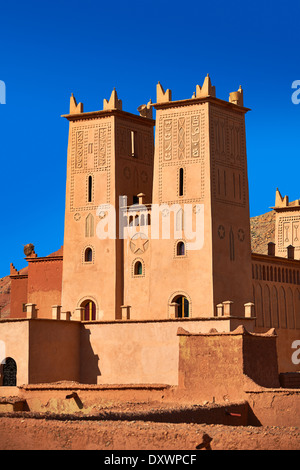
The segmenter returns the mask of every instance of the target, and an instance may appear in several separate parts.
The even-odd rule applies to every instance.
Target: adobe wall
[[[299,370],[299,364],[292,363],[292,355],[294,351],[291,344],[296,340],[300,340],[300,270],[299,261],[288,259],[280,258],[276,256],[252,254],[252,272],[256,322],[255,325],[255,331],[262,334],[272,327],[276,329],[277,339],[278,362],[279,372],[294,372]]]
[[[188,396],[209,401],[227,399],[231,401],[244,398],[244,387],[279,387],[276,350],[276,336],[270,335],[255,335],[244,331],[240,326],[235,332],[222,334],[216,333],[195,335],[183,330],[179,330],[179,389]]]
[[[293,426],[300,427],[300,390],[292,389],[281,389],[259,390],[255,391],[250,389],[251,390],[246,391],[246,399],[248,402],[255,415],[254,422],[249,421],[249,424],[257,424],[259,423],[264,426]]]
[[[89,413],[105,409],[113,404],[116,406],[123,403],[142,403],[171,401],[172,397],[172,387],[160,385],[94,385],[63,381],[58,383],[27,385],[22,386],[14,391],[12,395],[16,395],[25,400],[30,411],[37,412],[72,413],[76,412]],[[1,390],[1,395],[5,394],[7,386]]]
[[[178,385],[178,342],[177,331],[179,326],[186,328],[190,331],[196,333],[200,331],[204,333],[214,328],[220,331],[231,331],[232,323],[238,320],[224,317],[216,318],[202,319],[147,321],[99,322],[82,322],[81,339],[81,382],[96,384],[139,384],[146,383],[150,384],[157,383],[173,385]],[[244,320],[240,319],[240,323]]]
[[[19,276],[13,277],[12,275],[11,280],[11,295],[10,318],[26,318],[26,312],[23,311],[23,304],[27,303],[28,276]]]
[[[61,305],[62,275],[62,270],[63,260],[61,256],[56,258],[45,258],[43,259],[39,258],[36,260],[31,260],[28,265],[28,303],[32,303],[37,305],[39,318],[51,318],[52,311],[51,308],[54,305]]]
[[[86,383],[113,384],[150,383],[177,384],[178,364],[178,341],[176,334],[178,326],[177,322],[122,322],[95,324],[90,323],[84,324],[81,334],[81,344],[85,346],[81,350],[81,382]],[[199,325],[192,322],[190,328],[198,331]]]
[[[196,333],[200,331],[207,332],[212,328],[222,331],[230,331],[237,318],[222,318],[133,322],[135,321],[105,322],[83,322],[43,319],[1,320],[0,325],[0,340],[5,341],[9,347],[8,354],[16,360],[17,366],[17,384],[30,384],[47,383],[61,381],[76,381],[87,384],[158,384],[178,385],[178,343],[177,330],[179,325],[183,326]]]
[[[28,369],[29,351],[28,347],[29,339],[29,324],[27,320],[10,320],[0,320],[0,340],[1,352],[5,357],[1,357],[0,362],[6,357],[10,357],[14,359],[17,365],[17,385],[20,385],[29,381]],[[0,384],[2,384],[2,377],[0,377]],[[3,352],[3,343],[5,348]]]
[[[72,380],[79,381],[79,377],[80,371],[79,367],[80,361],[80,324],[76,322],[53,320],[29,320],[29,378],[27,383],[36,384],[34,383],[52,382],[64,380]]]
[[[300,341],[300,329],[292,329],[276,328],[277,342],[278,367],[279,373],[284,372],[295,372],[300,371],[300,363],[294,363],[295,359],[299,361],[300,354],[297,355],[297,350],[299,350],[299,344],[296,348],[292,348],[294,341]],[[267,328],[261,328],[255,327],[254,331],[258,333],[265,333]],[[297,357],[292,357],[295,352]]]

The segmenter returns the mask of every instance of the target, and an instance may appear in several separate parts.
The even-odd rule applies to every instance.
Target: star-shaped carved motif
[[[239,229],[238,232],[238,238],[241,242],[244,241],[245,237],[245,233],[243,229]]]
[[[221,240],[222,239],[225,237],[225,229],[223,225],[220,225],[218,229],[218,234]]]
[[[132,251],[134,254],[143,253],[145,252],[148,246],[149,240],[146,238],[142,238],[141,235],[140,235],[132,238],[130,242],[130,247]]]

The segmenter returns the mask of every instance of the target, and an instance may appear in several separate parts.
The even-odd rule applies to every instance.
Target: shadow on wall
[[[91,332],[87,329],[83,328],[81,332],[80,343],[80,349],[81,353],[80,360],[80,382],[87,384],[97,384],[97,378],[102,375],[99,366],[99,356],[94,353],[90,340],[90,336]]]
[[[74,400],[79,409],[83,409],[84,407],[83,403],[77,393],[78,392],[73,392],[70,394],[66,395],[66,399],[68,399],[69,400],[74,398]]]

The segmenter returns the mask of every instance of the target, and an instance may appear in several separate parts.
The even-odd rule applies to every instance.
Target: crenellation
[[[156,98],[157,103],[164,103],[172,101],[172,91],[169,89],[168,88],[165,92],[159,81],[156,88],[157,94],[157,100]]]
[[[114,88],[112,92],[109,100],[105,99],[103,101],[103,110],[113,110],[115,109],[122,110],[122,100],[118,99],[118,97],[116,89]]]
[[[198,85],[196,85],[196,95],[195,93],[196,98],[200,98],[210,96],[214,97],[216,96],[216,92],[215,88],[216,87],[211,85],[211,80],[209,76],[209,74],[208,73],[204,80],[202,87]]]
[[[72,92],[70,99],[70,107],[69,112],[70,114],[74,114],[83,113],[83,105],[81,102],[77,104],[77,102]]]

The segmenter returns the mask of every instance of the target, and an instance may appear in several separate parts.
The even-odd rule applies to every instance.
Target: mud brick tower
[[[151,202],[152,192],[153,152],[153,132],[154,120],[122,111],[122,103],[114,89],[109,101],[104,100],[103,110],[89,113],[83,113],[83,105],[76,103],[75,98],[71,96],[70,113],[66,116],[70,123],[67,168],[64,255],[62,297],[62,311],[71,311],[73,319],[100,320],[113,320],[120,317],[124,286],[123,271],[123,241],[118,239],[99,239],[96,234],[97,223],[104,214],[97,214],[97,208],[101,205],[114,206],[118,215],[119,195],[127,194],[130,205],[143,188]]]
[[[185,203],[193,205],[195,213],[197,205],[202,205],[204,212],[203,226],[204,230],[203,246],[198,250],[186,250],[186,257],[179,257],[173,240],[169,248],[176,256],[162,256],[162,253],[167,253],[169,240],[153,242],[152,267],[152,287],[150,298],[155,299],[161,281],[153,274],[154,266],[161,266],[161,272],[172,273],[164,278],[164,289],[168,290],[170,301],[181,291],[189,300],[189,314],[196,317],[216,316],[216,305],[228,300],[233,302],[223,306],[228,314],[242,316],[244,311],[244,304],[252,300],[250,234],[247,165],[245,129],[245,114],[249,110],[243,107],[243,93],[241,89],[231,94],[228,102],[215,98],[215,89],[207,75],[202,87],[198,86],[191,99],[179,101],[171,101],[171,90],[164,91],[159,83],[157,87],[156,120],[156,136],[154,168],[153,202],[161,204],[179,204],[183,211]]]

